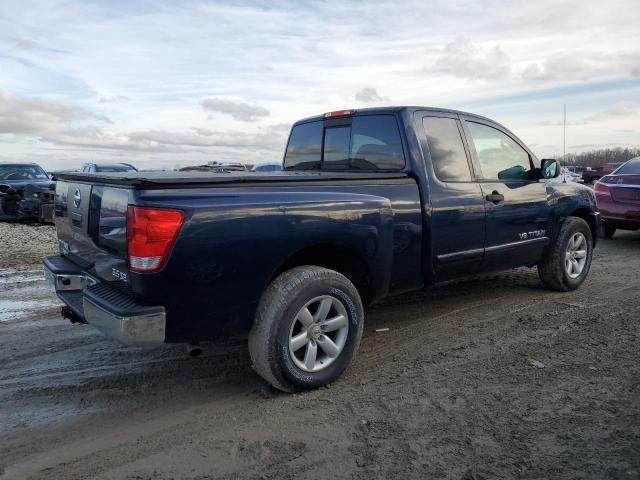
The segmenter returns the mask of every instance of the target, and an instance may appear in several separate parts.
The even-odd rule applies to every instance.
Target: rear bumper
[[[640,224],[640,206],[629,207],[628,205],[616,205],[604,204],[601,208],[599,203],[599,205],[601,216],[604,221],[616,221]]]
[[[166,315],[165,308],[161,306],[146,306],[138,304],[132,296],[126,291],[126,287],[114,282],[103,282],[90,275],[65,257],[59,256],[52,256],[43,258],[44,273],[50,285],[66,306],[66,316],[74,321],[87,323],[93,326],[106,336],[118,340],[128,346],[155,346],[165,343],[166,323]]]

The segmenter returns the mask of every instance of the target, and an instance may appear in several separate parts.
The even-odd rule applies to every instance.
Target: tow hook
[[[68,319],[72,323],[88,324],[86,320],[78,315],[69,307],[65,305],[66,306],[62,306],[60,312],[63,318]]]

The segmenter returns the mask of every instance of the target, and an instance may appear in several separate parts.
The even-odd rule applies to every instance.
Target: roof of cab
[[[132,165],[128,163],[120,162],[85,162],[84,166],[85,165],[95,165],[99,167],[110,166],[127,166],[132,167]]]
[[[480,115],[468,112],[451,109],[423,106],[389,106],[387,107],[373,107],[357,109],[353,109],[354,113],[350,116],[357,116],[363,114],[374,114],[395,113],[403,110],[416,111],[421,110],[469,116],[485,120],[496,123],[494,120]],[[295,125],[312,121],[324,120],[324,113],[297,120],[293,125]]]

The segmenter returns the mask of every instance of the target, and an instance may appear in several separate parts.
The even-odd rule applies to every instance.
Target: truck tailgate
[[[126,189],[93,184],[89,182],[78,182],[59,180],[56,186],[55,211],[55,222],[62,254],[84,269],[90,271],[98,277],[107,280],[127,280],[128,274],[126,230],[126,217],[130,191]]]

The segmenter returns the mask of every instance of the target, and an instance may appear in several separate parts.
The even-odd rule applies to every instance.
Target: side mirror
[[[541,162],[541,178],[545,179],[549,179],[558,177],[560,173],[560,167],[556,159],[543,159]]]

